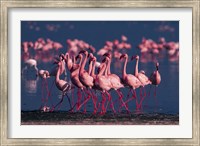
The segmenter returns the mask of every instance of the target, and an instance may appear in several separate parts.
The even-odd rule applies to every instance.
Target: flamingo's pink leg
[[[154,96],[156,96],[156,87],[155,85]]]
[[[92,91],[91,89],[93,103],[94,105],[94,109],[93,113],[96,114],[97,110],[97,104],[96,106],[97,102],[97,97],[96,96]]]
[[[47,79],[44,79],[46,89],[47,95],[45,101],[46,104],[48,101],[48,99],[49,95],[48,97],[50,90],[49,92]]]
[[[121,106],[125,106],[126,109],[129,113],[129,110],[127,106],[123,100],[123,95],[120,90],[117,90],[118,96],[119,94],[119,99],[121,103],[119,110],[120,111],[121,110]]]
[[[75,93],[75,89],[72,89],[71,95],[72,101],[71,105],[69,105],[74,107],[74,99]],[[72,109],[69,111],[74,112],[74,108],[70,108]],[[69,99],[68,100],[69,102]]]
[[[104,114],[106,109],[105,108],[106,97],[105,96],[103,92],[102,93],[102,101],[101,102],[102,106],[100,114]]]
[[[111,102],[110,105],[110,106],[115,114],[117,112],[115,111],[113,101],[111,96],[106,90],[107,97],[108,95],[108,100],[109,100],[106,107],[107,110],[108,103]],[[106,113],[106,110],[105,111]]]
[[[78,109],[79,108],[82,96],[80,89],[81,88],[78,88],[77,95],[78,96],[77,103],[77,111]],[[83,92],[84,92],[84,91],[83,90]]]
[[[150,93],[152,86],[151,84],[150,86],[148,95],[150,98]]]
[[[53,104],[50,91],[52,91],[52,88],[55,82],[56,81],[53,81],[49,91],[48,93],[48,97],[50,100],[53,108]]]
[[[136,92],[135,90],[132,90],[133,96],[135,96],[136,100],[136,109],[137,111],[140,107],[140,104],[138,102]]]
[[[90,95],[88,91],[87,90],[87,89],[83,91],[84,95],[86,92],[88,96],[86,98],[86,94],[84,97],[84,101],[80,104],[79,105],[77,109],[77,110],[81,110],[79,109],[84,105],[85,106],[84,109],[84,113],[86,113],[86,104],[89,100],[90,99]]]
[[[59,106],[59,110],[63,101],[64,95],[63,93],[61,99],[55,106],[54,105],[51,111],[54,111],[57,106]]]

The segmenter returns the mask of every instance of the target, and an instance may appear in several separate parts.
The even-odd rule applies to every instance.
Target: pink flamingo
[[[141,101],[140,102],[140,108],[143,101],[145,96],[146,96],[146,92],[145,92],[143,97],[141,89],[145,87],[147,85],[151,83],[151,82],[147,76],[146,76],[144,71],[142,69],[139,73],[138,70],[139,57],[137,54],[136,56],[132,56],[131,60],[136,59],[135,72],[135,74],[134,74],[139,80],[141,82],[142,88],[140,88],[140,97],[142,97]]]
[[[112,87],[112,89],[114,89],[117,93],[119,97],[119,101],[122,102],[120,103],[124,105],[127,111],[129,111],[127,106],[125,104],[123,100],[123,95],[120,90],[120,88],[122,88],[125,86],[121,83],[121,79],[115,74],[112,74],[110,70],[110,68],[112,56],[110,53],[105,53],[107,54],[102,55],[108,57],[107,60],[108,58],[108,69],[106,73],[105,73],[108,77],[111,83]]]
[[[94,80],[92,76],[84,69],[87,61],[88,56],[88,52],[83,50],[84,51],[80,51],[79,54],[79,55],[82,59],[82,57],[81,53],[84,53],[85,57],[81,64],[80,70],[79,73],[79,77],[80,81],[84,84],[83,85],[90,89],[92,89],[92,88],[94,85]],[[83,103],[85,105],[90,98],[92,97],[93,100],[93,95],[90,94],[87,90],[88,89],[86,89],[88,96]],[[91,70],[90,68],[89,70]],[[94,105],[95,107],[95,104]]]
[[[46,87],[48,94],[45,100],[47,102],[49,97],[51,96],[51,92],[50,92],[52,89],[55,81],[54,80],[51,86],[49,91],[47,84],[48,85],[47,81],[46,79],[51,77],[54,76],[56,77],[58,70],[60,70],[59,73],[60,71],[60,75],[64,73],[65,69],[65,65],[63,60],[64,56],[65,55],[61,54],[60,53],[59,58],[55,58],[54,63],[52,64],[56,64],[51,68],[50,72],[46,70],[40,70],[39,75],[45,82],[47,87]],[[60,65],[57,64],[59,63]]]
[[[63,48],[62,44],[61,44],[58,42],[53,42],[52,46],[53,44],[53,48],[55,48],[56,52],[60,49]]]
[[[156,71],[154,71],[151,75],[149,80],[150,80],[152,85],[158,86],[160,84],[161,80],[161,76],[159,72],[159,64],[157,61],[156,66]],[[155,87],[154,95],[156,96],[156,89]]]
[[[108,100],[109,103],[110,101],[111,99],[111,107],[114,113],[116,112],[114,108],[114,107],[111,96],[108,92],[108,90],[109,92],[111,88],[112,90],[112,85],[109,79],[109,77],[104,73],[108,71],[108,59],[107,57],[103,59],[100,67],[99,70],[98,74],[96,75],[95,82],[95,87],[101,91],[102,95],[102,102],[101,100],[102,107],[101,114],[104,114],[106,111],[107,106],[106,108],[105,105],[106,99],[105,92],[108,97],[109,102]]]
[[[139,57],[137,54],[136,56],[132,56],[131,60],[136,59],[135,71],[135,75],[139,80],[142,84],[142,88],[143,87],[151,83],[148,77],[146,76],[144,71],[142,69],[139,73],[138,71],[138,67]]]
[[[49,78],[49,72],[46,70],[39,70],[39,74],[38,72],[39,77],[43,78],[42,79],[42,102],[45,102],[46,103],[48,99],[48,95],[45,100],[43,95],[44,93],[43,92],[43,88],[45,85],[46,89],[46,90],[48,94],[47,95],[49,94],[48,84],[46,79]]]
[[[75,64],[75,61],[70,58],[70,57],[69,53],[66,53],[64,57],[65,63],[67,67],[68,70],[72,70],[71,69],[73,65],[73,61],[74,61]]]
[[[133,95],[132,98],[128,99],[128,101],[126,101],[126,103],[135,98],[136,98],[136,106],[138,107],[136,107],[138,110],[139,106],[139,105],[137,101],[137,97],[136,94],[135,89],[140,87],[142,85],[138,78],[131,74],[127,74],[126,72],[126,68],[128,60],[128,55],[126,54],[122,54],[124,55],[121,55],[120,59],[125,58],[124,69],[123,67],[122,75],[123,83],[128,86],[129,86],[131,91]]]
[[[77,105],[77,109],[78,111],[81,107],[80,103],[81,101],[82,95],[81,93],[82,91],[84,96],[84,89],[86,88],[81,82],[79,78],[79,72],[82,60],[82,58],[78,56],[77,55],[76,59],[80,58],[80,60],[79,64],[76,64],[75,60],[74,63],[72,65],[71,69],[69,70],[70,72],[70,77],[72,82],[78,89],[77,95],[78,97]]]
[[[64,96],[68,94],[65,93],[73,88],[67,81],[66,81],[59,78],[59,77],[61,74],[61,68],[60,68],[62,65],[62,59],[58,64],[59,68],[58,68],[55,81],[57,89],[58,88],[61,92],[62,90],[62,97],[60,101],[53,107],[52,111],[59,105],[60,107],[63,101]],[[70,106],[71,110],[72,108],[70,98],[67,96]]]

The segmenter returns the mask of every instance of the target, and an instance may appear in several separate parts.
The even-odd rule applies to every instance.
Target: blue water
[[[120,39],[122,34],[128,37],[128,42],[132,45],[132,49],[128,51],[129,56],[135,55],[137,54],[141,56],[137,46],[141,41],[144,36],[157,42],[159,37],[165,37],[166,41],[172,41],[179,42],[179,25],[178,21],[91,21],[45,21],[35,21],[33,22],[21,21],[21,42],[26,41],[36,41],[39,37],[48,38],[61,43],[64,47],[57,54],[67,52],[66,39],[80,39],[94,46],[98,52],[104,45],[105,41],[109,40]],[[154,85],[151,89],[150,96],[145,98],[143,105],[143,112],[148,113],[156,112],[157,113],[170,113],[175,114],[179,113],[179,65],[178,61],[172,63],[164,52],[164,58],[156,58],[160,64],[159,71],[162,78],[161,84],[156,88],[157,92],[156,98],[154,95]],[[42,81],[40,78],[36,78],[34,70],[29,72],[21,78],[21,110],[24,111],[38,110],[41,105],[41,100],[43,88],[42,87]],[[143,69],[148,77],[155,69],[154,61],[150,61],[145,63],[139,62],[139,70]],[[59,101],[62,94],[54,85],[51,91],[51,95],[52,103],[55,104]],[[41,61],[38,61],[38,69],[45,69],[49,70],[52,66],[52,62],[45,63]],[[134,72],[135,61],[128,63],[127,72],[130,73]],[[69,104],[67,98],[65,98],[60,110],[69,110]],[[121,69],[115,68],[114,61],[112,61],[111,71],[121,76]],[[133,101],[129,103],[129,107],[133,112],[135,108],[135,102]],[[91,100],[87,105],[87,110],[91,112],[93,108]],[[54,80],[54,77],[47,80],[49,88]],[[163,26],[168,26],[173,29],[173,31],[166,29],[167,30],[160,29]],[[111,94],[114,100],[118,98],[116,94],[113,90]],[[128,89],[121,89],[125,97],[127,95]],[[150,86],[145,87],[147,95],[150,88]],[[53,26],[53,30],[48,29],[47,25]],[[67,72],[67,79],[69,82],[69,72]],[[21,63],[24,68],[24,62],[22,58]],[[34,52],[31,52],[31,57],[34,57]],[[139,89],[137,89],[137,94],[139,98]],[[51,100],[49,100],[48,105],[51,106]],[[64,75],[60,77],[64,80]],[[95,54],[98,60],[100,58]],[[71,97],[71,93],[67,94]]]

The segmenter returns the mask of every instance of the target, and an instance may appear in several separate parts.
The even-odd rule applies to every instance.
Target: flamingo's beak
[[[131,61],[137,58],[137,55],[131,57]]]
[[[92,62],[94,59],[94,57],[91,57],[89,60],[89,62]]]
[[[123,54],[120,56],[120,60],[125,57],[125,54]]]

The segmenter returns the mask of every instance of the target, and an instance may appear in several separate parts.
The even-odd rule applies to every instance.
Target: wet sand
[[[64,112],[66,111],[51,112],[31,111],[24,111],[22,112],[21,113],[21,124],[24,125],[178,125],[179,123],[179,118],[178,114],[171,114],[151,113],[152,114],[134,113],[128,114],[124,112],[125,113],[119,113],[115,114],[111,113],[107,113],[104,115],[99,115],[101,114],[94,115],[90,113],[84,114],[80,112],[78,113]]]

